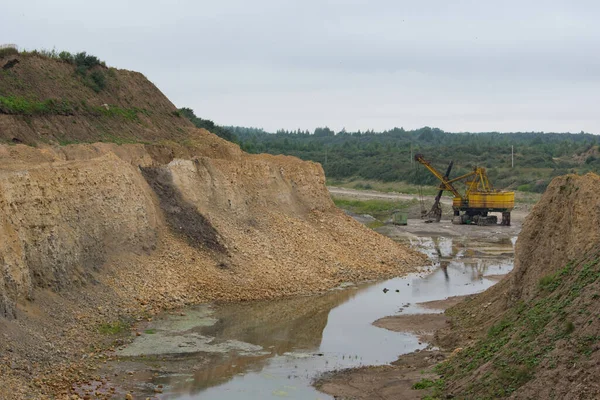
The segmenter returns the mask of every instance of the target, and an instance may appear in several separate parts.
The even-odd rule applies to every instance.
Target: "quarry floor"
[[[377,231],[400,242],[407,243],[427,255],[431,261],[420,273],[384,281],[356,285],[351,283],[321,295],[270,301],[204,305],[163,314],[137,324],[130,339],[107,355],[109,360],[97,371],[101,379],[77,386],[79,395],[94,394],[123,396],[129,392],[136,398],[182,399],[287,398],[421,399],[426,393],[411,389],[414,382],[433,376],[427,369],[446,357],[453,349],[436,349],[433,333],[447,323],[442,311],[470,294],[482,291],[494,284],[512,268],[513,246],[526,213],[514,213],[512,227],[455,226],[447,220],[435,225],[412,219],[407,226],[384,225]]]
[[[432,371],[432,367],[461,348],[438,348],[433,332],[444,327],[449,322],[442,312],[463,300],[466,296],[453,296],[444,299],[421,303],[422,308],[436,310],[436,314],[422,314],[392,315],[376,320],[373,325],[396,332],[416,334],[421,341],[428,344],[426,349],[400,355],[398,359],[388,365],[357,367],[324,374],[313,384],[321,391],[337,399],[390,399],[411,400],[421,399],[430,394],[432,389],[420,390],[413,389],[414,384],[424,379],[434,380],[439,377]],[[484,227],[461,225],[454,225],[447,219],[437,223],[425,223],[417,219],[409,219],[407,226],[400,227],[388,224],[375,230],[398,241],[413,242],[429,237],[433,238],[434,243],[439,243],[439,239],[461,239],[466,243],[475,244],[481,242],[515,242],[523,223],[531,208],[530,204],[519,204],[512,213],[511,227],[495,226]],[[380,199],[391,200],[410,200],[416,196],[402,194],[329,187],[330,193],[337,197],[360,200]],[[508,270],[497,274],[491,273],[484,274],[484,278],[496,282],[502,279]],[[437,256],[440,261],[445,258],[440,252],[439,245],[434,251],[425,253],[433,260]],[[479,258],[494,249],[484,247],[475,251],[474,258]],[[450,199],[442,199],[443,204],[451,205]]]

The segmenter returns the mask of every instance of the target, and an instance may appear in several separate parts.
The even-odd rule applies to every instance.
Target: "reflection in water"
[[[226,381],[241,373],[260,373],[271,358],[301,349],[309,352],[318,349],[330,310],[356,295],[360,290],[338,290],[325,295],[300,297],[275,301],[263,301],[218,305],[214,307],[214,315],[218,316],[218,321],[214,325],[198,329],[204,335],[214,337],[217,342],[229,340],[235,340],[262,346],[267,354],[256,357],[250,357],[232,352],[219,359],[213,360],[209,368],[202,368],[182,382],[180,377],[166,377],[160,383],[172,385],[175,392],[185,392],[191,395]]]
[[[470,272],[472,280],[482,279],[487,275],[502,275],[507,273],[512,269],[514,245],[517,237],[507,238],[500,238],[493,241],[483,241],[465,237],[459,238],[435,237],[418,237],[406,240],[411,246],[418,249],[429,257],[434,267],[438,267],[444,275],[446,282],[450,280],[449,268],[454,268],[460,270],[464,273]]]
[[[322,333],[327,323],[329,311],[333,308],[355,296],[360,290],[337,290],[324,295],[300,297],[275,301],[264,301],[222,305],[215,307],[215,314],[219,316],[219,321],[213,326],[203,329],[203,333],[220,339],[233,339],[255,344],[271,349],[274,354],[280,355],[298,348],[312,349],[317,347],[321,341]]]
[[[479,292],[494,284],[483,276],[491,274],[506,274],[512,267],[513,240],[508,239],[484,242],[470,239],[438,237],[416,237],[410,240],[411,245],[429,256],[434,271],[423,277],[415,275],[326,293],[322,295],[264,302],[253,302],[212,306],[209,324],[206,318],[196,325],[186,326],[186,331],[172,331],[170,335],[180,336],[192,333],[209,338],[211,345],[218,346],[225,343],[238,343],[230,351],[217,354],[204,352],[190,355],[172,355],[161,361],[157,370],[161,372],[149,382],[139,382],[137,389],[149,384],[165,386],[165,398],[190,399],[258,399],[282,397],[302,399],[324,399],[329,397],[313,389],[310,382],[319,373],[336,369],[366,365],[384,364],[395,360],[397,356],[424,347],[413,335],[394,332],[374,327],[371,323],[376,319],[397,313],[401,307],[404,313],[433,312],[419,307],[416,303]],[[261,347],[261,352],[242,353],[240,342]],[[170,321],[167,316],[167,321],[157,321],[168,328]],[[136,359],[140,369],[144,367],[142,360]]]

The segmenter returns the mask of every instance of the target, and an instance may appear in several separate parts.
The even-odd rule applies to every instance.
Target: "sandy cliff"
[[[600,190],[600,177],[592,172],[584,176],[568,175],[555,178],[527,218],[516,245],[514,270],[496,286],[448,310],[454,327],[437,332],[441,343],[448,347],[465,347],[460,353],[440,366],[446,382],[446,392],[460,398],[490,398],[507,397],[523,399],[535,398],[594,399],[600,397],[600,385],[597,378],[600,362],[600,328],[598,295],[600,288],[600,202],[597,194]]]
[[[3,260],[2,310],[5,316],[14,316],[18,299],[34,299],[36,288],[49,288],[58,292],[76,286],[97,284],[97,274],[106,269],[113,273],[116,290],[131,291],[145,304],[156,301],[195,302],[216,299],[239,300],[271,297],[324,290],[346,280],[357,280],[403,273],[421,261],[420,257],[356,223],[335,208],[325,188],[323,172],[319,165],[291,158],[244,154],[237,147],[199,129],[193,141],[202,142],[196,149],[192,143],[184,149],[173,147],[167,159],[155,156],[166,148],[149,145],[79,145],[32,148],[22,145],[0,148],[0,204],[3,238],[0,256]]]

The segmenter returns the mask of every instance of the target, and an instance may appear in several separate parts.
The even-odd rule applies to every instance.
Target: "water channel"
[[[497,276],[508,273],[512,268],[515,237],[477,238],[412,235],[401,239],[429,256],[432,264],[419,273],[384,281],[357,285],[349,284],[321,295],[264,302],[218,305],[205,305],[157,318],[146,326],[143,334],[127,346],[117,351],[120,361],[107,364],[106,372],[118,376],[112,381],[125,390],[131,390],[136,396],[166,399],[260,399],[278,398],[301,399],[331,399],[311,386],[312,380],[323,372],[357,366],[386,364],[396,360],[399,355],[428,347],[413,334],[393,332],[372,325],[373,321],[389,315],[440,312],[419,306],[419,303],[483,291],[494,284]]]

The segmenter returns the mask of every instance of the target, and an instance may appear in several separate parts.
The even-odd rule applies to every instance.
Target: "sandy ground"
[[[448,322],[448,318],[442,313],[435,313],[431,314],[419,314],[405,315],[389,316],[377,320],[372,324],[375,326],[397,332],[409,332],[418,336],[420,341],[425,342],[432,342],[435,331],[444,327]]]
[[[418,303],[418,305],[424,308],[436,310],[445,310],[459,303],[464,300],[466,296],[454,296],[441,300],[437,300],[426,302]]]
[[[412,385],[422,379],[437,379],[435,375],[426,371],[433,365],[445,359],[446,355],[438,351],[422,351],[409,354],[391,365],[345,370],[325,375],[319,380],[315,382],[315,387],[322,391],[331,395],[336,399],[352,399],[419,400],[429,394],[432,390],[413,390]]]
[[[358,190],[338,187],[328,186],[328,190],[332,196],[343,198],[359,200],[370,200],[374,199],[387,200],[407,200],[418,199],[418,195],[405,194],[393,192],[380,192],[372,190]],[[453,201],[449,198],[441,198],[441,203],[451,205]]]

